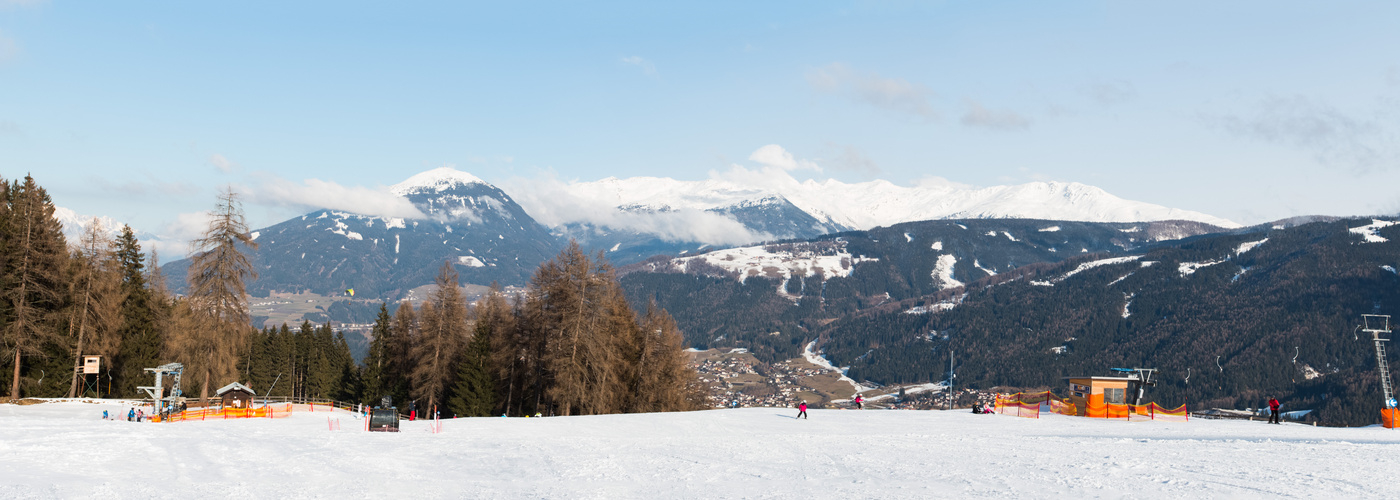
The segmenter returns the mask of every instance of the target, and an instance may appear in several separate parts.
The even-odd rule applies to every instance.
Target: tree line
[[[639,315],[626,300],[611,267],[601,255],[591,258],[573,244],[537,270],[525,294],[508,298],[496,287],[473,307],[460,290],[456,271],[449,261],[438,271],[436,291],[418,307],[403,301],[390,313],[388,303],[380,306],[367,359],[356,363],[341,332],[333,332],[330,324],[252,329],[246,284],[256,277],[246,251],[255,249],[236,192],[221,191],[208,228],[193,244],[186,296],[173,296],[166,288],[155,251],[144,253],[131,228],[123,227],[114,239],[97,219],[86,225],[78,242],[67,242],[49,195],[29,175],[23,180],[0,185],[0,331],[3,335],[0,381],[9,387],[9,398],[69,396],[146,397],[136,388],[153,382],[146,369],[170,362],[184,363],[184,392],[207,400],[211,389],[239,380],[267,395],[374,403],[389,395],[402,407],[413,401],[421,410],[436,407],[461,416],[550,414],[568,415],[698,409],[704,396],[684,353],[681,333],[670,315],[653,304]],[[83,355],[102,355],[103,373],[94,380],[80,373]]]
[[[495,285],[473,308],[467,308],[453,266],[446,262],[437,274],[437,288],[419,308],[402,301],[391,315],[387,304],[380,307],[360,382],[364,401],[373,403],[386,394],[399,401],[414,401],[420,410],[436,407],[459,416],[512,415],[573,415],[690,410],[702,407],[705,395],[684,352],[683,337],[670,315],[652,304],[639,316],[627,302],[609,264],[601,255],[591,258],[573,242],[556,257],[540,266],[523,295],[508,297]]]

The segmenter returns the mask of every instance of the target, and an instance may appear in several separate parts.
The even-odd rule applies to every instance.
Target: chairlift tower
[[[1375,347],[1383,394],[1383,401],[1386,408],[1393,408],[1397,407],[1392,390],[1389,371],[1385,353],[1384,343],[1388,342],[1391,331],[1389,324],[1390,315],[1377,315],[1363,314],[1363,321],[1362,330],[1371,334]]]

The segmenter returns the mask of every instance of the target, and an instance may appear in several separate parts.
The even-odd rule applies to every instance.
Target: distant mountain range
[[[1045,182],[977,189],[932,183],[906,188],[883,181],[849,184],[838,182],[793,182],[775,187],[753,188],[722,180],[690,181],[645,177],[568,184],[551,216],[551,228],[540,223],[506,192],[468,173],[445,167],[417,174],[389,189],[412,202],[426,217],[407,219],[322,209],[251,233],[261,248],[252,255],[260,276],[249,291],[259,296],[274,291],[339,292],[349,288],[377,297],[396,298],[412,288],[429,283],[443,262],[453,262],[465,283],[524,285],[539,264],[552,256],[571,238],[593,251],[604,251],[613,263],[623,265],[658,255],[686,255],[700,251],[766,241],[811,239],[836,232],[865,229],[916,220],[1029,218],[1111,223],[1179,220],[1183,223],[1142,226],[1168,228],[1155,239],[1171,239],[1238,227],[1234,222],[1207,215],[1117,198],[1095,187],[1074,183]],[[183,290],[186,260],[165,266],[173,289]],[[1071,248],[1045,251],[1079,251]]]

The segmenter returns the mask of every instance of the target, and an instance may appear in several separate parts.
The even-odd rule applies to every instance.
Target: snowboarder
[[[799,412],[797,418],[807,419],[807,405],[805,401],[798,404]]]
[[[857,394],[854,400],[857,409],[863,409],[863,401],[864,401],[863,397],[859,394]]]
[[[1279,411],[1280,405],[1279,401],[1275,398],[1271,398],[1268,403],[1271,411],[1271,414],[1269,423],[1276,424],[1281,424],[1279,418],[1280,414]]]

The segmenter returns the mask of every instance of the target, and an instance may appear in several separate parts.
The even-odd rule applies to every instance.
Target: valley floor
[[[1329,428],[1255,422],[1194,420],[1186,423],[1108,421],[1049,415],[1037,420],[957,411],[810,410],[810,420],[794,420],[796,409],[754,408],[679,413],[542,418],[475,418],[443,421],[441,434],[431,433],[427,422],[404,422],[401,434],[367,433],[351,412],[299,412],[288,418],[150,424],[100,420],[101,411],[126,412],[117,402],[55,402],[28,406],[0,405],[0,498],[289,498],[735,498],[991,498],[1014,494],[1060,498],[1270,498],[1275,497],[1392,498],[1398,495],[1391,471],[1400,461],[1400,432],[1379,428]],[[343,430],[329,431],[327,418],[338,419]]]

